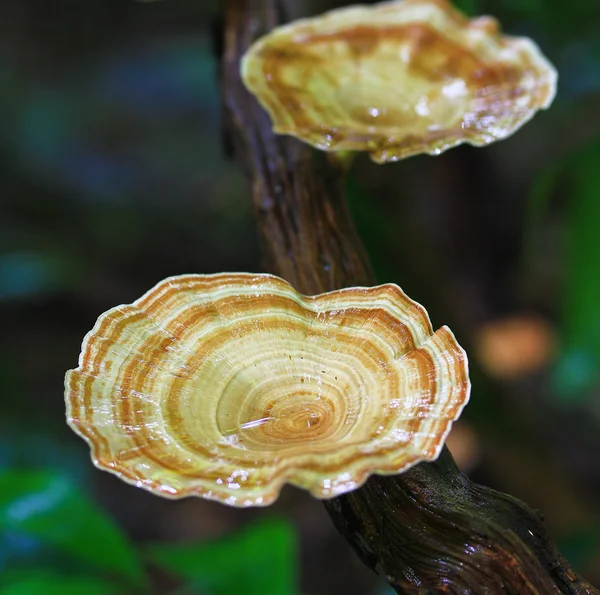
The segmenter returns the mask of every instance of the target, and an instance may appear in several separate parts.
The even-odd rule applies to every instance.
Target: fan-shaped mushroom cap
[[[359,487],[371,473],[395,474],[423,460],[436,459],[452,424],[468,400],[470,388],[466,355],[446,326],[433,333],[427,312],[394,285],[346,289],[310,297],[301,295],[278,276],[243,274],[186,275],[166,279],[131,305],[118,306],[102,315],[84,341],[78,368],[66,374],[67,423],[91,445],[94,464],[134,484],[166,497],[200,496],[236,506],[265,505],[275,500],[285,481],[307,489],[318,498],[329,498]]]
[[[464,142],[479,146],[507,137],[530,119],[538,109],[548,107],[555,94],[557,74],[531,39],[500,35],[496,19],[485,17],[468,20],[445,0],[400,0],[368,6],[358,6],[334,10],[316,18],[302,20],[277,28],[256,42],[243,58],[241,70],[245,84],[270,114],[276,132],[292,135],[318,148],[326,150],[367,150],[375,162],[389,162],[420,153],[436,154]]]

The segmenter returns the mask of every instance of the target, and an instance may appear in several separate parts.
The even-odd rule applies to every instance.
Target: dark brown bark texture
[[[385,576],[399,594],[436,593],[479,594],[495,593],[534,594],[556,593],[593,594],[600,593],[572,570],[548,536],[540,515],[515,498],[472,483],[458,470],[447,448],[435,463],[421,464],[399,476],[373,476],[359,490],[323,503],[336,526],[368,567]],[[228,0],[225,5],[224,28],[221,51],[225,133],[231,150],[243,166],[250,184],[266,270],[287,279],[299,290],[310,295],[351,285],[373,285],[375,281],[366,254],[353,226],[344,200],[341,172],[322,154],[292,138],[273,134],[267,114],[244,88],[239,75],[239,60],[251,43],[274,26],[299,15],[302,0]]]

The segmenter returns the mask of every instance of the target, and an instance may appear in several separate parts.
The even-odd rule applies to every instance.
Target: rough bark
[[[324,502],[333,522],[368,567],[384,575],[398,593],[508,593],[523,594],[554,593],[591,594],[600,593],[573,571],[548,536],[540,515],[515,498],[472,483],[458,470],[446,448],[436,462],[420,465],[399,476],[373,477],[355,492]],[[353,226],[344,199],[340,173],[323,153],[316,152],[293,138],[273,135],[268,116],[243,86],[239,74],[239,59],[255,38],[290,18],[289,6],[282,0],[227,0],[225,11],[221,74],[227,139],[249,180],[264,257],[265,270],[280,275],[304,293],[312,294],[352,285],[371,285],[375,283],[365,252]],[[300,1],[295,0],[293,7],[297,14]]]

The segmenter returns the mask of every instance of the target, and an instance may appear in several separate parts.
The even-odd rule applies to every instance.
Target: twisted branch
[[[435,463],[423,463],[399,476],[372,477],[357,491],[323,502],[335,525],[368,567],[384,575],[399,594],[435,593],[594,594],[600,593],[575,573],[551,541],[539,515],[517,499],[472,483],[458,470],[447,448]],[[239,73],[239,60],[254,39],[287,20],[289,7],[284,0],[230,0],[226,1],[221,74],[228,139],[249,180],[266,269],[288,280],[299,290],[310,295],[351,285],[373,285],[375,280],[362,245],[348,214],[339,173],[323,155],[293,139],[272,134],[269,118],[243,86]],[[294,9],[302,3],[295,0]]]

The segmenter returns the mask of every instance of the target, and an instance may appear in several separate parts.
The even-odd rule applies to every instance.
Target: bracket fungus
[[[373,160],[380,163],[395,161],[419,153],[437,154],[464,142],[479,146],[507,137],[532,118],[536,111],[549,106],[556,92],[557,73],[532,40],[502,35],[495,18],[481,17],[469,20],[445,0],[397,0],[369,6],[356,6],[334,10],[314,18],[301,20],[276,28],[253,44],[242,60],[241,72],[244,83],[270,115],[275,132],[294,136],[320,149],[334,151],[368,151]]]
[[[84,340],[78,368],[67,372],[65,394],[68,424],[91,445],[93,462],[128,482],[166,497],[200,496],[235,506],[267,505],[276,499],[284,482],[307,489],[317,498],[330,498],[359,487],[371,473],[394,474],[438,456],[450,428],[470,396],[467,357],[447,326],[433,332],[426,310],[392,284],[369,288],[355,287],[314,296],[303,296],[284,280],[268,274],[226,273],[211,275],[186,275],[165,279],[132,304],[119,306],[104,313]]]

